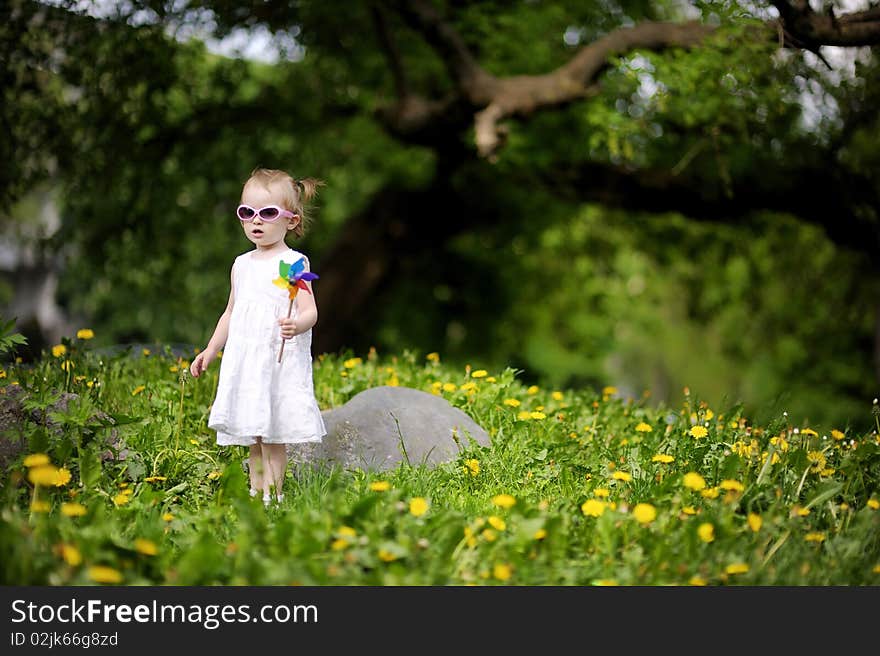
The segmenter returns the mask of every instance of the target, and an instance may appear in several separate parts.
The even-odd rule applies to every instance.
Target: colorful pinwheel
[[[311,292],[306,284],[307,281],[316,280],[319,276],[311,272],[305,271],[305,258],[301,258],[292,264],[287,263],[282,260],[279,263],[279,277],[273,280],[273,284],[282,288],[288,290],[289,301],[289,305],[287,317],[289,318],[291,313],[294,300],[299,290],[302,289],[311,294]],[[277,362],[281,362],[284,346],[286,338],[282,343]]]

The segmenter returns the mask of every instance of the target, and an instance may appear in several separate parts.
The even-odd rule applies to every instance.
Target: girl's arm
[[[297,294],[295,301],[297,309],[296,324],[296,334],[301,334],[306,332],[316,324],[318,316],[318,312],[311,281],[306,281],[306,285],[310,293],[304,293]],[[308,258],[304,256],[305,271],[310,271],[310,264]]]
[[[216,357],[227,341],[229,328],[229,324],[234,303],[234,266],[231,276],[231,291],[226,309],[219,319],[214,332],[206,348],[197,355],[190,365],[190,372],[195,377],[199,377],[203,372],[207,370],[208,366]]]

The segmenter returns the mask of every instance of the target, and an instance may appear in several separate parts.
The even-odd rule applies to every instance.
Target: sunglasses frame
[[[237,218],[243,223],[248,223],[253,222],[254,218],[259,215],[261,220],[269,223],[273,223],[283,216],[287,218],[292,218],[296,216],[296,214],[276,205],[268,205],[261,208],[257,209],[245,204],[240,204],[236,211]],[[278,210],[278,214],[272,219],[266,218],[262,216],[262,212],[267,209],[274,209]],[[244,207],[254,213],[250,218],[246,219],[241,217],[240,212]]]

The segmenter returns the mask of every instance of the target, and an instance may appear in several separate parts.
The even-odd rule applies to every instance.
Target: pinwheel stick
[[[285,343],[286,343],[286,338],[283,338],[277,362],[280,363],[281,361]],[[287,315],[289,319],[292,309],[294,300],[291,296]]]

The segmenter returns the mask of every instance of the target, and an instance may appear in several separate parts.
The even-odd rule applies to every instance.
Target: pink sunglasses
[[[288,218],[292,218],[297,215],[289,211],[275,205],[266,206],[257,210],[247,205],[242,204],[238,206],[236,213],[239,220],[243,222],[252,222],[257,214],[264,221],[272,223],[277,220],[282,216]]]

